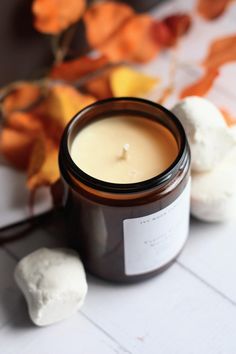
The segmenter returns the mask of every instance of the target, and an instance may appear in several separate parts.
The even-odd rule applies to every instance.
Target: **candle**
[[[77,249],[87,270],[96,275],[108,280],[126,282],[140,281],[159,273],[168,267],[180,252],[188,237],[190,190],[189,177],[190,151],[182,125],[174,115],[161,106],[144,100],[132,98],[115,98],[95,103],[79,112],[66,128],[60,145],[59,162],[62,177],[65,187],[65,210],[67,225],[67,234],[72,246]]]
[[[100,180],[115,183],[133,183],[143,181],[154,177],[166,170],[172,164],[176,158],[178,153],[178,148],[176,140],[169,130],[162,125],[152,120],[146,118],[134,116],[116,116],[101,119],[90,124],[80,131],[73,141],[71,148],[71,156],[74,162],[85,172],[89,175]]]

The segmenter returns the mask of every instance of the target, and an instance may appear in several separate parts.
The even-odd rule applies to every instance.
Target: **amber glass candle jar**
[[[176,117],[164,107],[146,100],[134,98],[114,98],[95,103],[85,108],[74,117],[68,125],[62,138],[59,157],[61,175],[65,185],[65,209],[68,233],[71,243],[79,252],[86,268],[90,272],[102,278],[113,281],[126,282],[133,282],[148,278],[162,271],[168,267],[182,250],[188,235],[189,221],[190,187],[189,169],[190,165],[190,152],[184,129]],[[171,165],[163,172],[147,180],[134,183],[113,183],[97,179],[84,172],[73,160],[71,156],[71,147],[74,140],[80,131],[93,122],[107,117],[122,116],[134,116],[144,117],[164,126],[172,135],[177,143],[178,151],[177,156]]]

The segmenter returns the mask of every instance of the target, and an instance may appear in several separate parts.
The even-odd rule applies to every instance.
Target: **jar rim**
[[[59,155],[59,164],[62,176],[68,181],[68,174],[64,172],[67,167],[69,173],[77,180],[78,180],[87,186],[93,189],[108,193],[117,194],[127,194],[141,192],[161,186],[169,181],[177,174],[185,159],[187,154],[189,153],[189,148],[186,135],[182,124],[174,114],[161,105],[146,99],[130,97],[120,97],[116,98],[110,98],[98,101],[86,107],[77,113],[66,126],[61,141]],[[179,151],[177,157],[169,167],[161,173],[149,179],[143,181],[132,183],[116,183],[103,181],[89,175],[78,167],[72,158],[69,149],[69,139],[79,120],[85,115],[93,109],[96,114],[96,108],[103,106],[113,102],[119,103],[128,103],[141,104],[147,107],[151,107],[156,110],[157,114],[161,112],[172,121],[177,129],[179,135],[180,141]],[[155,117],[153,115],[152,119],[158,121]],[[130,110],[130,112],[134,112],[134,110]],[[126,112],[129,112],[128,107]],[[123,110],[121,107],[121,113]],[[102,114],[100,116],[102,119]]]

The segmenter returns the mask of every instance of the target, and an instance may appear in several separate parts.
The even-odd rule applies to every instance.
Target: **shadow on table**
[[[28,312],[27,305],[23,296],[20,296],[18,300],[18,307],[15,312],[13,316],[11,316],[8,326],[13,328],[15,332],[15,330],[21,330],[30,329],[34,328],[34,326],[30,319]]]
[[[190,232],[189,237],[192,238],[197,238],[197,239],[201,238],[210,237],[214,237],[214,232],[212,232],[212,230],[216,230],[218,233],[220,229],[224,229],[225,227],[225,223],[223,222],[209,222],[200,220],[192,216],[191,215],[190,224]]]

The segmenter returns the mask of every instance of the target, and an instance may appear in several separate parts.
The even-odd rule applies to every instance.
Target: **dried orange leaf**
[[[143,74],[132,69],[124,66],[125,67],[120,67],[113,70],[110,77],[111,86],[114,97],[128,96],[133,97],[139,96],[143,96],[149,92],[159,81],[159,79]]]
[[[0,141],[0,151],[3,155],[12,165],[14,167],[18,169],[27,169],[29,161],[32,149],[35,142],[35,135],[31,135],[25,132],[20,132],[16,130],[9,128],[4,128],[1,134]]]
[[[51,123],[55,124],[56,127],[63,130],[66,125],[73,116],[79,111],[83,108],[95,101],[95,98],[89,95],[84,95],[80,93],[74,88],[68,85],[56,85],[52,87],[47,98],[45,102],[45,109],[48,115],[51,119]]]
[[[236,116],[234,116],[224,108],[221,108],[220,110],[223,115],[224,118],[228,126],[231,126],[236,125]]]
[[[4,100],[3,105],[3,109],[5,114],[9,114],[10,112],[18,110],[23,110],[27,108],[35,102],[40,98],[41,94],[40,88],[37,85],[28,83],[22,83],[17,86]]]
[[[58,160],[58,147],[54,145],[51,141],[47,141],[43,147],[39,145],[35,147],[32,154],[29,167],[29,171],[27,184],[30,190],[34,190],[44,185],[50,185],[57,181],[60,175],[59,171]]]
[[[154,58],[159,51],[159,45],[155,42],[150,33],[153,20],[150,16],[146,15],[138,15],[134,16],[127,21],[125,23],[120,30],[116,32],[110,40],[106,41],[105,45],[100,45],[99,50],[113,62],[125,60],[133,62],[138,62],[142,63],[147,62]]]
[[[205,75],[198,80],[198,81],[193,84],[189,86],[184,89],[183,90],[180,95],[180,98],[184,98],[184,97],[196,95],[197,96],[203,96],[207,94],[207,93],[211,88],[214,82],[218,75],[218,70],[209,70],[204,74]]]
[[[180,13],[178,14],[174,14],[167,17],[163,19],[163,23],[168,27],[175,38],[177,38],[183,35],[190,29],[191,25],[191,18],[188,14]]]
[[[90,73],[102,67],[107,64],[108,60],[104,57],[105,56],[93,59],[95,58],[85,57],[87,56],[76,59],[64,62],[53,67],[53,68],[49,76],[54,79],[62,79],[68,81],[73,81],[77,80],[81,77]]]
[[[209,69],[215,68],[216,69],[225,64],[236,60],[236,35],[230,35],[213,41],[209,48],[208,54],[206,58],[203,63],[204,66]]]
[[[182,91],[180,97],[185,97],[191,95],[199,95],[201,96],[206,94],[213,84],[215,79],[218,75],[218,71],[221,66],[228,63],[236,60],[236,35],[230,35],[213,41],[209,48],[207,56],[203,62],[203,66],[206,68],[206,72],[204,76],[196,83],[188,87]]]
[[[96,97],[98,99],[103,99],[108,98],[113,96],[110,84],[109,75],[111,74],[107,73],[100,76],[98,77],[88,81],[86,85],[85,84],[85,88],[89,94]]]
[[[209,20],[212,20],[218,17],[223,14],[226,9],[231,2],[233,0],[198,0],[197,5],[197,10],[200,15],[205,18]]]
[[[161,94],[157,102],[158,103],[162,105],[166,104],[165,103],[173,93],[174,89],[174,88],[172,85],[170,86],[165,87],[161,93]]]
[[[175,37],[169,28],[165,23],[161,21],[156,20],[152,22],[150,33],[152,37],[156,43],[163,47],[169,47],[174,45],[176,41],[176,39]]]
[[[40,132],[43,130],[43,126],[41,121],[39,117],[35,114],[26,112],[16,112],[18,111],[10,113],[7,117],[6,122],[7,126],[18,131],[29,132],[29,133],[34,132]]]
[[[44,33],[55,34],[59,33],[67,28],[79,20],[83,14],[86,4],[86,0],[34,0],[32,6],[32,10],[35,17],[34,20],[34,27],[40,32]]]
[[[83,18],[84,20],[86,31],[86,35],[89,45],[96,48],[103,44],[114,35],[116,31],[120,29],[129,18],[134,14],[134,10],[129,6],[123,3],[116,2],[110,1],[104,1],[93,5],[86,11]]]
[[[37,173],[38,173],[44,162],[45,161],[48,148],[47,147],[52,144],[52,142],[48,139],[47,139],[45,135],[41,135],[40,137],[35,143],[32,149],[32,150],[27,171],[28,179]],[[49,140],[50,141],[50,145],[49,142]]]
[[[154,20],[151,27],[151,35],[155,41],[157,43],[161,46],[165,47],[169,47],[174,45],[179,37],[186,33],[189,29],[191,25],[191,19],[189,15],[185,14],[176,14],[167,17],[162,20],[163,21]]]

